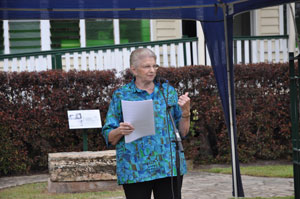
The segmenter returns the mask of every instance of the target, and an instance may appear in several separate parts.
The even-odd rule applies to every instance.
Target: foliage
[[[47,159],[48,153],[74,151],[82,151],[82,131],[68,129],[67,110],[90,109],[99,109],[101,113],[102,123],[104,123],[106,114],[113,91],[118,87],[131,80],[132,76],[129,71],[125,71],[120,77],[116,76],[115,71],[83,71],[79,72],[48,71],[44,72],[30,72],[12,73],[0,72],[0,171],[0,175],[9,175],[47,169]],[[257,160],[290,159],[292,151],[290,134],[289,101],[288,89],[289,85],[287,64],[261,64],[252,65],[235,65],[235,81],[238,153],[241,162],[247,162]],[[191,132],[184,141],[184,145],[186,157],[198,163],[230,162],[230,147],[227,130],[224,118],[217,87],[212,68],[207,66],[191,66],[178,68],[159,68],[159,76],[166,78],[177,90],[179,95],[189,92],[191,100]],[[88,148],[92,151],[107,149],[99,129],[90,130],[88,137]]]
[[[0,143],[1,147],[0,162],[1,160],[0,174],[28,173],[31,170],[45,170],[47,166],[48,153],[70,151],[81,151],[83,146],[82,141],[82,131],[78,130],[69,130],[67,118],[67,110],[90,109],[101,109],[101,118],[105,118],[105,113],[108,108],[108,104],[113,91],[119,82],[113,71],[75,72],[73,71],[68,73],[60,71],[48,71],[44,72],[0,73],[0,96],[1,100],[0,111],[0,117],[1,135]],[[101,150],[105,149],[105,145],[99,129],[94,129],[88,134],[89,150]],[[8,167],[2,168],[5,165],[13,165]]]
[[[289,89],[288,64],[271,64],[259,63],[261,64],[243,65],[239,65],[235,66],[235,77],[234,81],[235,87],[236,118],[238,153],[241,162],[248,162],[258,160],[276,160],[281,159],[290,160],[292,152],[291,137],[290,131],[291,125],[289,111]],[[192,103],[191,111],[192,115],[192,132],[185,142],[185,153],[188,158],[193,160],[197,163],[211,163],[230,162],[231,158],[229,138],[215,81],[212,71],[209,67],[185,67],[178,69],[178,75],[174,74],[166,76],[178,88],[180,93],[190,92]]]

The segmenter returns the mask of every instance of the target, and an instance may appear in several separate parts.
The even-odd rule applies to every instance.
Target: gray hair
[[[147,48],[139,48],[135,50],[131,53],[130,58],[130,66],[138,67],[140,65],[140,61],[145,58],[154,58],[156,61],[156,56],[154,52],[151,50]]]

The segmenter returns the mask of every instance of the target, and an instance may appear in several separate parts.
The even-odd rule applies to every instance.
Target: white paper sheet
[[[125,143],[128,143],[138,139],[145,136],[154,135],[155,133],[154,115],[153,108],[153,101],[151,100],[137,101],[126,101],[122,100],[122,106],[123,118],[124,122],[128,122],[128,123],[132,124],[135,129],[131,134],[127,135],[125,135]]]

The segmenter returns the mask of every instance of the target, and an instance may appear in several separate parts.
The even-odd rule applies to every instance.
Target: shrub
[[[130,81],[132,77],[128,69],[120,77],[116,76],[115,71],[72,71],[68,72],[58,71],[12,73],[0,72],[0,175],[20,174],[47,169],[47,159],[48,153],[74,151],[82,151],[82,130],[68,130],[67,110],[90,109],[100,109],[103,124],[113,91],[118,87]],[[239,157],[241,162],[246,162],[258,160],[283,159],[290,159],[292,152],[290,131],[289,102],[289,92],[288,64],[254,64],[252,65],[235,65],[235,81],[236,111]],[[160,68],[157,74],[167,79],[177,90],[179,95],[189,92],[191,100],[191,126],[190,133],[183,142],[187,159],[192,159],[196,163],[214,163],[229,162],[231,158],[229,140],[215,79],[211,67],[205,66],[191,66],[178,68]],[[100,133],[100,129],[89,129],[88,134],[88,147],[90,151],[106,150],[104,140]]]
[[[60,71],[48,71],[44,72],[0,73],[0,96],[1,100],[0,113],[2,117],[0,117],[1,134],[5,135],[1,140],[0,145],[9,149],[1,151],[0,157],[6,157],[4,161],[9,165],[17,164],[24,165],[21,169],[11,167],[0,170],[0,174],[12,174],[21,172],[25,173],[31,170],[43,170],[47,168],[47,159],[48,153],[67,151],[81,151],[83,146],[82,141],[82,130],[68,130],[67,110],[90,109],[101,109],[101,118],[105,118],[106,111],[108,107],[108,103],[118,81],[113,71],[77,72],[72,71],[68,73]],[[89,130],[89,150],[103,150],[105,147],[104,141],[100,133],[100,128],[93,130]]]

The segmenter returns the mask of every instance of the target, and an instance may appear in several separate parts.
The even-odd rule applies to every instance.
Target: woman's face
[[[154,78],[155,78],[158,66],[155,59],[151,57],[145,57],[139,61],[140,65],[136,67],[132,66],[131,69],[132,72],[136,78],[137,81],[145,82],[146,83],[153,82]]]

